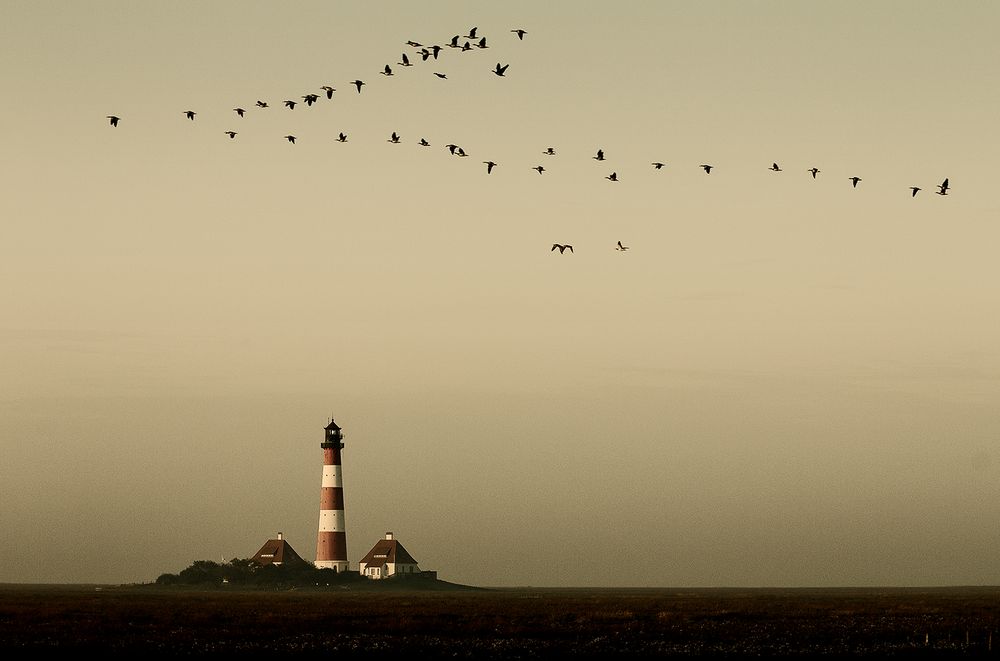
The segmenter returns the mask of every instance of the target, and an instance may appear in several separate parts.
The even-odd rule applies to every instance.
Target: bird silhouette
[[[568,244],[554,244],[550,250],[551,251],[559,250],[560,254],[562,254],[568,249],[572,254],[573,250],[573,246]]]
[[[296,136],[292,135],[287,135],[283,137],[289,141],[289,142],[294,144],[296,139]]]
[[[423,46],[421,43],[414,41],[410,40],[406,42],[406,44],[412,47],[419,48]]]
[[[487,173],[489,174],[491,173],[493,168],[497,165],[497,163],[490,161],[486,161],[484,162],[487,166]]]
[[[292,100],[285,100],[283,104],[291,110],[294,110],[294,108],[297,102],[296,102]]]
[[[430,144],[425,138],[421,138],[419,142],[420,145],[423,146],[430,146]]]
[[[465,157],[469,156],[467,154],[462,147],[458,147],[456,151],[456,155],[460,157]]]
[[[852,177],[848,178],[852,181],[852,185],[855,189],[856,188],[858,183],[861,181],[861,178],[854,176],[856,177]]]
[[[552,147],[548,147],[543,153],[547,155],[555,155],[555,149]]]
[[[449,144],[445,146],[449,149],[449,150],[452,155],[456,154],[456,149],[458,149],[458,146],[454,144]]]
[[[391,68],[387,63],[381,73],[384,75],[388,76],[392,76],[393,74]]]
[[[394,131],[391,135],[391,136],[388,140],[389,142],[394,143],[399,143],[400,141],[400,136]]]
[[[938,191],[935,193],[941,195],[946,195],[949,188],[949,182],[948,178],[945,178],[942,183],[938,185]]]
[[[446,74],[437,72],[434,72],[434,75],[442,79],[446,79],[447,78]]]
[[[403,66],[412,66],[406,54],[407,53],[402,53],[401,60],[401,62],[397,63]]]
[[[629,247],[622,244],[620,240],[617,243],[616,250],[621,251],[625,251],[629,249]]]
[[[233,137],[234,139],[237,134],[237,132],[233,131],[228,131],[224,132],[232,139]]]
[[[476,45],[479,49],[484,49],[488,48],[486,37],[482,37]]]
[[[423,61],[425,61],[430,57],[431,53],[430,51],[425,48],[423,48],[420,52]]]
[[[476,39],[477,37],[477,27],[472,27],[469,32],[469,34],[465,35],[466,38],[471,39]]]
[[[665,164],[661,162],[653,162],[652,165],[655,169],[661,169],[663,168]]]
[[[358,93],[362,92],[361,91],[361,87],[365,84],[362,80],[356,80],[352,82],[357,88]]]
[[[921,189],[920,187],[912,186],[910,187],[911,193],[911,197],[915,197],[918,191],[922,190]]]
[[[341,142],[345,142],[349,139],[348,138],[346,134],[342,132],[340,132],[337,138],[337,141]]]
[[[109,120],[111,126],[116,127],[118,126],[118,121],[119,123],[120,118],[116,116],[106,116]]]
[[[331,86],[326,85],[321,87],[326,93],[326,95],[328,99],[332,99],[333,93],[337,90]]]
[[[498,62],[493,72],[498,76],[504,76],[506,71],[510,64],[502,65]]]
[[[196,112],[188,110],[189,111],[184,111],[184,113],[187,117],[188,119],[193,120],[195,119]]]
[[[462,52],[468,51],[472,49],[472,47],[469,41],[466,41],[461,48]]]
[[[459,35],[454,35],[448,44],[448,47],[455,48],[461,48],[457,41],[462,37]]]
[[[782,171],[781,169],[776,162],[772,164],[769,169],[773,171]]]
[[[533,169],[537,171],[538,171],[539,175],[543,173],[545,169],[543,166],[539,165],[532,168]]]
[[[707,173],[705,174],[710,174],[710,173],[714,166],[706,164],[703,164],[699,166]]]
[[[807,170],[807,171],[811,173],[813,178],[815,179],[817,174],[821,171],[817,168],[814,167]]]
[[[308,94],[301,97],[309,107],[319,99],[318,95],[314,94]]]
[[[256,106],[261,108],[265,108],[269,107],[267,103],[261,100],[257,100],[255,104]]]
[[[235,108],[233,109],[240,117],[244,117],[245,110],[242,108]]]
[[[618,181],[616,172],[612,172],[611,174],[605,177],[606,178],[613,182],[617,182]]]
[[[604,154],[603,150],[599,149],[594,157],[591,157],[596,160],[601,161],[605,160]]]
[[[519,39],[519,40],[523,40],[523,38],[526,33],[526,31],[522,29],[512,29],[511,32],[517,35]]]
[[[434,59],[438,59],[438,56],[442,48],[440,45],[433,45],[431,48],[432,56],[433,54]]]

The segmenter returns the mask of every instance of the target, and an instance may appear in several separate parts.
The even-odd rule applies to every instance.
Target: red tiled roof
[[[274,563],[283,564],[292,564],[301,562],[305,562],[284,539],[269,539],[251,559],[261,565],[265,565]]]
[[[383,539],[378,541],[363,559],[359,563],[370,567],[375,566],[381,566],[388,563],[405,564],[419,564],[396,539],[389,540]]]

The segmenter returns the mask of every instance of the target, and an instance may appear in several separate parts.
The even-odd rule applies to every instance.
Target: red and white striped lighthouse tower
[[[331,568],[339,572],[348,570],[341,457],[341,450],[344,446],[342,430],[332,419],[324,429],[325,435],[321,447],[323,451],[323,463],[318,534],[315,567],[320,568]]]

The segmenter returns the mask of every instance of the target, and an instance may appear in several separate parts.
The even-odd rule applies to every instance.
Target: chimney
[[[281,541],[283,538],[283,533],[279,531],[277,534],[277,540]]]
[[[386,532],[385,535],[385,539],[388,540],[392,540],[393,538],[393,533],[391,532]]]

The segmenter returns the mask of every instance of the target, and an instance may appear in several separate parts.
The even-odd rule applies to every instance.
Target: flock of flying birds
[[[407,41],[406,45],[416,50],[416,54],[422,62],[437,61],[444,49],[452,49],[464,52],[489,49],[486,37],[478,35],[478,27],[472,27],[466,35],[453,35],[444,46],[437,44],[426,45],[412,40]],[[321,94],[309,93],[301,96],[302,102],[310,107],[321,99]],[[453,156],[464,157],[469,156],[463,148],[455,144],[447,144],[447,148]],[[504,77],[509,65],[497,62],[491,72],[499,77]],[[567,250],[573,254],[573,245],[554,243],[551,250],[564,254]],[[939,195],[949,195],[949,179],[945,178],[935,192]],[[404,51],[397,65],[405,68],[415,66]],[[323,91],[327,99],[332,99],[337,89],[330,85],[324,85],[319,88]],[[366,82],[359,78],[349,82],[360,94]],[[293,99],[285,99],[282,105],[291,111],[301,102]],[[492,160],[485,160],[486,173],[490,175],[499,164]],[[402,137],[394,130],[387,141],[397,145],[402,142]],[[510,30],[520,42],[527,33],[525,29],[516,28]],[[389,63],[379,73],[385,77],[394,76],[395,72]],[[122,118],[116,115],[107,115],[111,127],[117,127]],[[248,109],[238,106],[232,109],[240,119],[245,117]],[[192,110],[186,110],[181,113],[189,120],[194,121],[198,113]],[[266,101],[258,99],[255,103],[256,109],[267,109],[271,105]],[[593,159],[600,162],[605,160],[604,149],[598,149]],[[710,175],[715,166],[710,164],[700,164],[700,169]],[[848,178],[854,189],[863,180],[856,175]],[[806,170],[814,180],[821,171],[816,166]],[[620,182],[616,171],[604,176],[610,182]],[[348,142],[348,136],[343,131],[334,139],[339,142]],[[555,147],[548,147],[541,153],[551,157],[556,154]],[[665,167],[665,162],[652,161],[652,168],[659,170]],[[294,134],[287,134],[282,137],[293,145],[297,139]],[[618,240],[615,250],[624,252],[630,249]],[[531,167],[541,175],[547,171],[543,164]],[[911,197],[915,197],[922,188],[918,186],[910,186]],[[233,140],[238,135],[238,131],[228,130],[223,133]],[[447,79],[447,73],[434,70],[433,75],[441,79]],[[416,144],[427,148],[432,144],[422,137]],[[784,171],[775,161],[768,169],[777,172]]]

